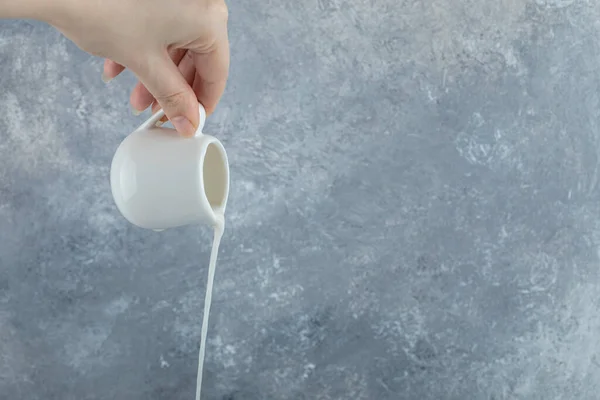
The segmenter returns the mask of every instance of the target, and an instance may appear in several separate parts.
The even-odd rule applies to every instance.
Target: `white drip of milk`
[[[210,258],[208,273],[208,277],[205,297],[203,318],[201,330],[201,340],[199,354],[196,393],[196,400],[200,400],[201,394],[203,371],[205,357],[206,343],[208,328],[208,324],[212,298],[213,285],[216,267],[217,257],[220,243],[224,230],[224,215],[217,215],[214,230],[214,235],[212,248]]]

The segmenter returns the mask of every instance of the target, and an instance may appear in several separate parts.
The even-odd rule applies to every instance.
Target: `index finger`
[[[196,73],[192,87],[199,101],[205,108],[208,116],[213,113],[224,92],[229,74],[230,56],[229,42],[227,33],[225,28],[225,32],[221,38],[209,52],[203,53],[193,52],[193,57]]]

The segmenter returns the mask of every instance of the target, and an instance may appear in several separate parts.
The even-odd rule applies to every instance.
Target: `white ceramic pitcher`
[[[118,147],[113,158],[110,173],[110,181],[113,198],[121,214],[130,222],[139,227],[156,230],[161,230],[196,223],[214,225],[218,215],[224,214],[229,192],[229,166],[226,152],[221,142],[214,137],[202,133],[206,117],[205,109],[200,104],[200,123],[194,138],[184,138],[173,129],[155,126],[157,122],[166,114],[161,110],[157,112],[126,138]]]

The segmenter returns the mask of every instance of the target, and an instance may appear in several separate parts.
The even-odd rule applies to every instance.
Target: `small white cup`
[[[207,116],[204,108],[200,104],[200,123],[194,138],[183,138],[173,129],[155,126],[164,115],[164,111],[160,110],[124,139],[117,149],[112,161],[110,176],[112,194],[117,207],[122,215],[131,223],[142,228],[160,230],[196,223],[215,225],[217,216],[224,214],[229,192],[229,167],[226,152],[221,142],[214,137],[201,133]]]

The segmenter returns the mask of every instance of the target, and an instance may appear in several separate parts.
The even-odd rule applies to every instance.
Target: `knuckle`
[[[209,2],[209,7],[212,17],[219,21],[223,22],[227,22],[229,18],[229,11],[225,1],[221,0],[214,0]]]
[[[184,105],[185,101],[185,91],[181,91],[172,94],[164,95],[159,95],[161,94],[155,96],[156,100],[162,105],[163,109],[175,109],[180,108]]]
[[[224,2],[223,5],[219,8],[218,13],[219,16],[223,22],[227,22],[229,19],[229,11],[227,6],[226,6]]]

